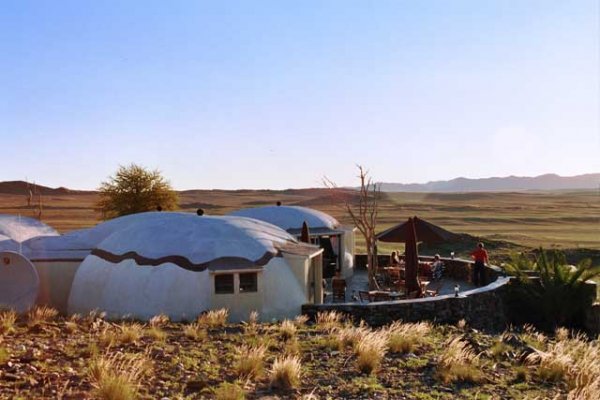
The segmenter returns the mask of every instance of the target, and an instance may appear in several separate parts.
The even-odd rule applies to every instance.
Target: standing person
[[[472,252],[471,256],[475,261],[473,269],[473,283],[477,286],[483,285],[484,281],[484,270],[485,264],[489,262],[488,255],[487,251],[484,248],[484,244],[480,242],[477,246],[477,249]]]

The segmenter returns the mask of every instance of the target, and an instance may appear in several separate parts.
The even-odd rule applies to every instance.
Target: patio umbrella
[[[300,240],[301,242],[310,243],[311,243],[310,238],[310,234],[308,225],[306,221],[304,221],[302,225]]]
[[[458,240],[459,236],[440,227],[415,216],[414,218],[410,218],[407,222],[402,223],[392,227],[376,235],[377,240],[384,242],[405,242],[412,236],[414,231],[419,242],[431,243],[435,243]],[[411,219],[413,220],[412,224],[415,228],[411,230],[410,223]]]
[[[407,294],[416,291],[418,292],[418,298],[421,294],[421,289],[418,280],[418,269],[419,265],[417,245],[417,240],[415,223],[415,219],[409,218],[406,224],[407,235],[405,242],[405,277]]]

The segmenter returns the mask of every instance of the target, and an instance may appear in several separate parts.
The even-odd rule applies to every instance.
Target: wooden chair
[[[345,297],[346,287],[347,287],[345,279],[339,278],[335,278],[333,279],[332,280],[332,297],[333,295],[332,301],[336,303],[336,300],[340,300],[345,303]]]

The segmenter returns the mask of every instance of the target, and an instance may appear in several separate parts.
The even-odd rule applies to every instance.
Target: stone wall
[[[585,326],[587,332],[592,335],[600,335],[600,303],[596,303],[589,309],[586,315],[586,319]]]
[[[318,312],[329,311],[337,311],[349,315],[357,321],[362,320],[372,326],[381,326],[400,319],[405,322],[428,321],[453,324],[464,318],[469,325],[477,329],[492,331],[499,331],[504,329],[507,322],[503,299],[503,294],[510,279],[501,277],[491,284],[484,287],[461,293],[459,297],[450,295],[419,299],[369,303],[320,304],[322,305],[307,304],[302,306],[302,313],[314,320]]]

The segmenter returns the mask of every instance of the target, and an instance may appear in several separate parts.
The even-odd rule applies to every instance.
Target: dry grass
[[[317,313],[316,320],[317,326],[322,329],[327,330],[332,330],[341,326],[341,322],[345,319],[343,314],[335,311],[328,311],[326,312],[321,312]]]
[[[149,370],[149,361],[144,355],[136,354],[129,355],[121,353],[116,353],[111,355],[106,354],[91,360],[88,366],[88,377],[93,388],[95,397],[105,400],[128,400],[137,398],[142,376]]]
[[[257,325],[259,321],[259,315],[258,311],[254,310],[250,312],[249,315],[248,321],[247,321],[249,325]]]
[[[416,349],[427,341],[427,336],[431,330],[431,326],[428,322],[412,323],[393,322],[387,329],[389,337],[388,342],[388,347],[391,352],[396,353],[414,353]]]
[[[6,348],[2,347],[0,347],[0,365],[2,365],[6,363],[10,358],[10,354],[8,350]]]
[[[58,311],[53,308],[45,306],[37,306],[29,311],[27,314],[27,323],[29,327],[33,328],[55,319],[58,315]]]
[[[364,324],[364,321],[361,321],[360,325],[356,327],[350,324],[336,329],[332,333],[336,338],[339,345],[340,351],[347,347],[354,348],[361,338],[369,332],[369,328]]]
[[[301,365],[300,358],[296,356],[288,356],[281,358],[276,358],[272,366],[269,374],[270,386],[277,389],[290,389],[295,387],[300,383]]]
[[[150,326],[146,331],[146,336],[156,341],[160,342],[164,342],[168,336],[166,332],[158,326]]]
[[[245,400],[245,393],[242,387],[237,384],[233,383],[223,382],[214,390],[215,400]]]
[[[448,383],[457,381],[475,383],[483,381],[483,376],[479,366],[479,358],[471,348],[470,345],[459,336],[448,341],[443,351],[438,360],[437,375],[443,382]]]
[[[12,310],[6,310],[0,312],[0,334],[7,334],[13,332],[15,328],[15,324],[17,320],[17,313]]]
[[[160,314],[153,317],[149,320],[149,325],[152,327],[162,327],[166,325],[170,322],[170,318],[166,315],[164,314]]]
[[[215,328],[222,327],[226,325],[229,314],[228,310],[224,308],[216,310],[211,310],[199,316],[197,321],[199,324],[208,328]]]
[[[250,347],[245,346],[240,349],[237,361],[235,365],[235,370],[238,376],[242,378],[254,378],[258,377],[263,373],[264,367],[264,363],[267,347],[260,345],[262,346]]]
[[[282,340],[286,341],[293,338],[295,336],[297,332],[297,328],[295,324],[291,321],[287,319],[283,321],[279,327],[279,335]]]
[[[540,379],[550,382],[557,382],[562,381],[566,382],[570,390],[569,399],[600,399],[600,340],[588,341],[581,335],[572,335],[564,331],[556,336],[556,342],[548,344],[546,352],[539,350],[527,356],[526,361],[529,365],[535,365],[537,374]]]
[[[385,330],[367,332],[359,339],[355,347],[355,353],[357,357],[357,366],[360,371],[364,373],[370,374],[376,371],[384,357],[387,349],[388,339],[388,332]]]
[[[298,315],[294,320],[294,324],[295,322],[296,326],[300,327],[305,326],[309,319],[308,316],[304,315]]]
[[[205,340],[208,334],[205,327],[198,322],[190,324],[186,325],[183,331],[185,336],[191,339],[198,340]]]
[[[137,323],[133,323],[129,324],[128,323],[124,323],[118,326],[120,331],[117,337],[117,341],[122,344],[137,343],[143,336],[144,328],[141,324]]]

